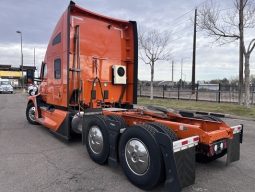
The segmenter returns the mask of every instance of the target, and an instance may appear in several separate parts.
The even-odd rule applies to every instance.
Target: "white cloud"
[[[23,64],[26,66],[33,66],[34,64],[34,47],[35,49],[35,64],[38,72],[40,69],[41,62],[43,61],[46,49],[46,45],[42,44],[24,44],[23,47]],[[5,43],[6,44],[0,43],[0,64],[9,64],[13,66],[14,67],[19,67],[21,64],[21,49],[20,44],[16,44],[12,43],[11,44]]]
[[[191,77],[192,48],[193,38],[193,28],[191,20],[194,15],[194,7],[205,1],[203,0],[180,0],[176,1],[162,0],[157,1],[153,0],[131,0],[127,1],[113,0],[76,0],[76,3],[82,7],[108,16],[129,20],[136,20],[139,26],[141,25],[171,32],[171,37],[172,41],[170,45],[175,63],[175,80],[180,79],[180,63],[182,58],[184,58],[183,65],[183,76],[189,81]],[[19,38],[15,32],[17,30],[22,30],[24,38],[24,64],[33,65],[33,48],[36,47],[36,65],[39,66],[44,57],[47,43],[53,29],[59,17],[69,4],[69,0],[46,0],[42,1],[26,0],[23,1],[15,0],[1,2],[0,7],[0,25],[3,26],[0,31],[0,63],[5,64],[20,65],[20,49]],[[203,33],[198,32],[197,49],[197,80],[207,80],[215,78],[232,77],[238,75],[238,43],[230,44],[219,47],[215,44],[211,44],[212,40],[207,38]],[[156,64],[155,75],[155,80],[171,80],[171,62],[162,62]],[[150,80],[150,71],[149,66],[144,64],[140,60],[139,65],[139,79]],[[229,8],[233,7],[232,1],[217,1],[222,8]],[[255,74],[254,58],[252,56],[251,63],[251,73]],[[254,30],[247,34],[253,37]],[[181,17],[184,13],[188,13]]]

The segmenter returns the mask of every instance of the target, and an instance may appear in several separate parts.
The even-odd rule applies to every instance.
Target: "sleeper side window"
[[[57,79],[61,79],[61,59],[55,59],[54,62],[54,78]]]
[[[58,33],[53,40],[52,43],[53,46],[61,42],[61,33]]]
[[[46,63],[42,63],[41,73],[41,77],[42,79],[46,79],[47,77],[47,67]]]

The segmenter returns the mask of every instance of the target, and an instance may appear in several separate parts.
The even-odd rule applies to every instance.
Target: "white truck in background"
[[[0,94],[5,93],[9,93],[13,94],[13,86],[12,86],[10,81],[7,79],[0,79]]]

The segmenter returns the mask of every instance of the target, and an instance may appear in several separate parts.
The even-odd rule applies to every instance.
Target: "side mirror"
[[[34,81],[38,82],[42,82],[42,81],[41,77],[37,78],[34,78]]]
[[[45,62],[42,62],[41,66],[40,77],[39,78],[42,82],[44,78],[45,79],[44,75],[45,75],[46,72],[47,74],[47,66]]]

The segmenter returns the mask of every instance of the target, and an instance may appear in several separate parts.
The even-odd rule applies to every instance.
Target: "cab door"
[[[48,89],[47,76],[48,78],[47,65],[44,61],[41,66],[41,70],[40,74],[41,80],[42,81],[39,86],[39,93],[41,94],[42,98],[46,103],[47,101]]]
[[[64,89],[63,81],[62,68],[62,60],[60,56],[56,56],[54,59],[53,64],[54,69],[53,72],[54,72],[53,77],[54,78],[53,83],[53,101],[55,105],[62,106],[64,104],[63,97],[65,96],[66,92]]]

